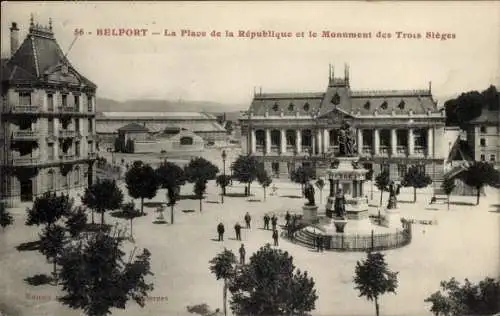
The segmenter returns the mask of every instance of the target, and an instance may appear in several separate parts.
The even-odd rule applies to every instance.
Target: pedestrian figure
[[[268,214],[265,214],[264,219],[264,228],[265,230],[269,230],[269,224],[270,218]]]
[[[437,200],[435,196],[431,197],[430,205],[431,204],[432,204],[436,202]]]
[[[245,259],[246,251],[244,247],[244,244],[241,244],[241,246],[239,250],[240,258],[240,264],[244,265],[245,263]]]
[[[223,222],[219,223],[217,227],[218,237],[218,241],[223,241],[223,239],[224,231],[225,231],[223,223],[221,223]]]
[[[236,235],[236,239],[239,240],[241,240],[241,228],[242,228],[240,224],[237,222],[234,227]]]
[[[276,229],[274,230],[273,231],[272,237],[274,241],[274,246],[278,246],[279,245],[278,241],[279,235],[278,237],[278,232]]]
[[[290,213],[289,212],[288,210],[285,216],[286,223],[286,227],[288,227],[290,223],[291,217]]]
[[[251,220],[251,217],[249,213],[247,212],[245,215],[244,219],[245,219],[246,224],[246,228],[249,229],[251,228],[250,224]]]
[[[271,219],[272,227],[273,230],[276,230],[277,223],[277,219],[276,215],[273,215]]]

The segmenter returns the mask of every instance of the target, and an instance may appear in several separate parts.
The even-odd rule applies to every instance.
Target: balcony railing
[[[19,141],[20,140],[37,140],[38,138],[39,132],[36,130],[19,130],[13,132],[13,140]]]
[[[379,146],[379,155],[384,156],[388,156],[390,152],[390,147],[388,146]]]
[[[366,156],[367,156],[371,155],[373,151],[372,146],[363,146],[362,150],[362,154]]]
[[[415,146],[414,149],[414,155],[416,156],[423,157],[425,156],[427,151],[425,147],[421,146]]]
[[[59,130],[59,137],[62,138],[72,138],[76,136],[76,131],[74,130],[65,130],[61,129],[63,130]]]
[[[408,148],[405,146],[397,146],[396,149],[396,154],[399,156],[407,156],[408,152]]]
[[[18,157],[12,159],[12,165],[17,166],[32,166],[38,164],[40,157]]]
[[[75,159],[77,157],[73,154],[60,154],[59,157],[60,160],[63,161],[71,161]]]
[[[40,107],[36,105],[15,105],[11,107],[13,113],[37,113],[40,111]]]
[[[88,158],[90,159],[94,159],[97,158],[97,153],[93,152],[89,152],[88,154]]]
[[[59,106],[58,109],[59,112],[64,113],[68,113],[77,112],[77,111],[76,107],[72,106]]]

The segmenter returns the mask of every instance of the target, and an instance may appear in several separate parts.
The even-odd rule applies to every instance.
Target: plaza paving
[[[144,208],[148,215],[134,220],[135,247],[148,248],[152,253],[152,267],[155,289],[151,294],[152,300],[142,309],[134,303],[129,303],[126,310],[114,310],[112,315],[187,315],[186,306],[205,302],[213,308],[222,307],[222,281],[217,281],[210,272],[208,261],[226,247],[236,253],[241,243],[235,240],[233,225],[238,221],[243,225],[243,216],[248,211],[252,216],[252,229],[242,231],[242,237],[249,256],[267,242],[271,243],[271,232],[262,230],[262,215],[267,212],[276,212],[280,217],[279,223],[283,223],[283,216],[286,211],[299,212],[305,200],[283,196],[300,195],[299,185],[277,181],[277,196],[268,196],[266,201],[251,201],[263,199],[262,191],[257,184],[252,185],[253,198],[225,197],[225,204],[213,203],[219,199],[217,186],[210,182],[202,213],[198,211],[199,204],[197,200],[183,200],[176,206],[175,224],[158,225],[152,223],[156,216],[153,208]],[[438,289],[440,281],[454,276],[461,281],[466,277],[476,281],[488,276],[499,276],[499,233],[500,222],[499,191],[487,189],[487,197],[481,197],[481,206],[475,207],[468,205],[475,202],[475,197],[453,197],[454,204],[448,212],[445,204],[429,205],[430,195],[428,190],[419,191],[417,204],[400,202],[399,206],[403,216],[419,220],[436,220],[436,225],[413,225],[413,242],[405,248],[386,251],[386,257],[391,269],[398,271],[399,286],[396,295],[385,295],[380,299],[382,315],[429,315],[428,306],[423,300]],[[80,311],[73,311],[56,302],[55,297],[61,293],[52,285],[32,286],[25,283],[22,279],[41,273],[50,274],[52,267],[41,254],[35,251],[18,251],[14,248],[21,243],[36,240],[40,228],[24,226],[26,208],[20,207],[12,210],[16,221],[15,225],[0,233],[0,309],[6,311],[8,315],[81,315]],[[365,257],[363,253],[316,252],[281,238],[279,248],[291,252],[296,266],[307,271],[315,280],[319,297],[313,315],[374,315],[373,304],[359,297],[352,280],[356,261]],[[213,241],[216,237],[216,226],[221,220],[226,227],[225,242]],[[243,193],[243,186],[235,182],[227,193]],[[412,191],[404,189],[399,200],[412,200]],[[107,223],[119,222],[125,226],[126,222],[106,214]],[[165,200],[165,190],[160,190],[154,201]],[[191,194],[191,184],[182,188],[182,194]],[[375,191],[373,204],[378,204],[379,194]],[[132,249],[134,245],[127,242],[127,249]],[[165,218],[170,221],[170,213],[166,212]],[[371,212],[376,213],[377,209],[372,207]]]

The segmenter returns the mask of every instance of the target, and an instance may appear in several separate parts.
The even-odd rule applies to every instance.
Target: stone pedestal
[[[345,226],[346,226],[348,222],[346,219],[340,217],[336,217],[332,219],[333,226],[335,227],[335,232],[338,233],[344,233],[345,231]]]
[[[318,221],[318,206],[314,205],[305,205],[302,207],[303,213],[303,221],[310,224],[317,223]]]
[[[382,220],[381,225],[386,227],[401,228],[402,228],[402,225],[400,213],[398,209],[385,209],[382,213],[381,211]]]

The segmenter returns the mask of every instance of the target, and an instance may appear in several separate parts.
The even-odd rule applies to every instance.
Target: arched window
[[[47,191],[51,191],[54,190],[54,182],[55,184],[54,177],[54,171],[51,169],[50,169],[47,174],[47,185],[46,189]]]
[[[340,97],[338,93],[336,92],[332,98],[332,101],[331,101],[334,105],[338,105],[340,102]]]
[[[279,106],[277,102],[275,102],[272,108],[275,112],[279,110]]]
[[[192,145],[193,143],[193,138],[189,136],[185,136],[180,138],[180,144],[183,145]]]
[[[388,108],[388,104],[387,101],[385,101],[381,104],[381,108],[385,110],[386,109]]]
[[[308,102],[306,102],[303,107],[304,111],[308,112],[310,108],[310,106]]]
[[[294,111],[294,104],[292,103],[290,103],[288,107],[289,112],[290,111]]]
[[[74,180],[74,185],[79,185],[80,181],[80,170],[79,166],[76,166],[74,170],[74,176],[73,174]]]
[[[368,110],[368,108],[369,110],[371,105],[370,101],[366,101],[365,105],[364,103],[364,108]]]

